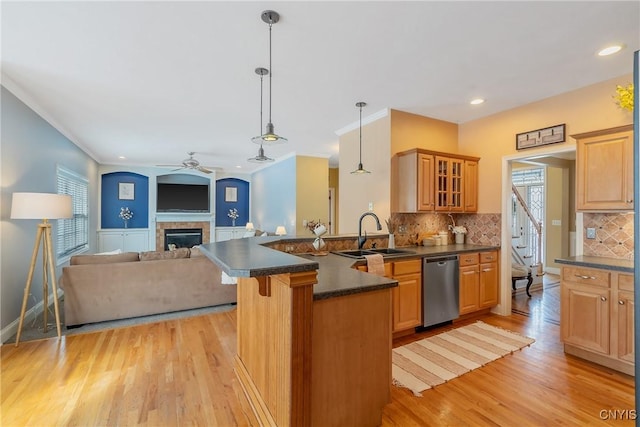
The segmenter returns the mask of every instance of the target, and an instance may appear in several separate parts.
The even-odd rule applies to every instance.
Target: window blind
[[[68,219],[61,219],[57,220],[56,241],[56,250],[57,258],[69,256],[76,252],[86,248],[88,245],[88,180],[69,170],[62,167],[58,166],[57,171],[57,193],[72,196],[72,209],[73,217]]]

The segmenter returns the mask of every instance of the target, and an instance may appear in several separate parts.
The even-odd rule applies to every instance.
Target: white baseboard
[[[19,324],[19,317],[16,319],[0,331],[0,347],[10,338],[17,333],[18,328]],[[43,300],[41,300],[34,306],[30,309],[26,311],[25,316],[25,322],[29,319],[31,319],[41,314],[45,310],[43,309],[44,305]],[[48,301],[50,301],[49,307],[53,305],[54,298],[53,293],[50,293]],[[58,289],[58,297],[60,298],[64,295],[64,291],[62,289]]]

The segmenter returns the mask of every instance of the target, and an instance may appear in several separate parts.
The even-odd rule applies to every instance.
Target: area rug
[[[394,385],[410,389],[417,396],[421,396],[421,392],[446,382],[532,344],[535,340],[504,329],[492,326],[480,321],[473,324],[458,328],[393,349],[392,356],[392,373]]]

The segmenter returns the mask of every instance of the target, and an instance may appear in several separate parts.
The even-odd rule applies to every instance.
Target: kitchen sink
[[[384,257],[396,255],[401,255],[414,254],[415,251],[399,249],[389,248],[378,248],[376,249],[350,250],[338,251],[333,251],[332,253],[343,256],[353,258],[364,258],[365,255],[380,254]]]
[[[415,254],[415,251],[409,250],[390,248],[378,248],[374,249],[368,249],[367,251],[384,255],[390,255],[411,254]]]

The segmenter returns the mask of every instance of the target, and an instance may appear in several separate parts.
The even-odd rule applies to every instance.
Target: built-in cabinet
[[[460,289],[459,298],[460,315],[468,314],[495,306],[498,302],[499,290],[499,278],[498,255],[498,251],[488,251],[490,252],[470,253],[463,253],[459,255],[459,285]]]
[[[629,125],[571,136],[576,139],[576,166],[577,210],[582,211],[633,210],[633,125]]]
[[[387,262],[384,264],[385,268],[385,276],[398,281],[398,286],[392,289],[392,331],[395,335],[400,332],[411,330],[422,324],[422,259],[414,259],[405,261]],[[367,271],[367,265],[362,265],[355,267],[361,271]]]
[[[610,270],[570,266],[561,268],[561,336],[566,352],[632,375],[634,371],[634,308],[633,275]]]
[[[435,152],[419,149],[414,149],[393,155],[391,162],[391,211],[401,213],[429,212],[435,211],[458,212],[477,212],[478,162],[479,158],[454,154]]]
[[[215,232],[215,242],[225,241],[233,239],[242,238],[247,231],[244,227],[216,227]]]
[[[120,249],[124,252],[143,252],[149,250],[149,233],[148,229],[111,229],[107,231],[103,230],[98,231],[98,252],[109,252]]]

